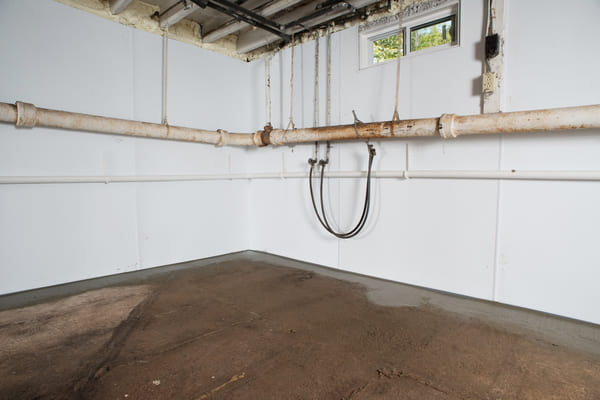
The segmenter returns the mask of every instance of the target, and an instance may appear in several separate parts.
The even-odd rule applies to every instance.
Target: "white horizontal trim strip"
[[[307,172],[268,172],[263,173],[214,174],[198,175],[156,175],[134,176],[6,176],[0,177],[0,184],[47,184],[70,183],[122,183],[147,182],[198,181],[244,180],[263,179],[300,179],[309,177]],[[600,171],[535,171],[513,170],[492,171],[480,170],[410,170],[408,171],[374,171],[372,177],[382,179],[455,179],[528,180],[579,181],[600,181]],[[326,178],[361,178],[366,177],[366,171],[332,171],[326,173]],[[314,178],[318,177],[318,171],[315,171]]]

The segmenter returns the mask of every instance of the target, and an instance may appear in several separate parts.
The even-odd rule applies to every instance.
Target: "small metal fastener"
[[[362,139],[362,138],[358,132],[357,125],[358,123],[363,124],[363,122],[357,118],[357,116],[354,109],[352,112],[354,119],[354,128],[356,136],[360,139]]]

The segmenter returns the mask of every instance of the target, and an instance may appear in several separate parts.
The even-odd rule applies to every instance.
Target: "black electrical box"
[[[493,58],[499,54],[500,42],[500,38],[498,34],[492,34],[494,35],[490,35],[485,38],[485,45],[486,59],[490,59]]]

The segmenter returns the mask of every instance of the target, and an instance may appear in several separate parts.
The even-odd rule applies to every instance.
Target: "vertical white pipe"
[[[313,126],[315,127],[319,126],[319,36],[317,36],[315,40],[315,75],[314,98],[314,111]]]
[[[162,99],[162,122],[165,126],[168,124],[167,111],[167,97],[168,65],[168,25],[164,31],[163,38],[163,64]]]
[[[265,99],[266,125],[269,126],[271,125],[271,56],[268,56],[265,60]]]
[[[327,38],[327,71],[326,94],[326,102],[327,106],[326,115],[326,125],[329,126],[331,125],[331,33],[332,32],[328,31]]]

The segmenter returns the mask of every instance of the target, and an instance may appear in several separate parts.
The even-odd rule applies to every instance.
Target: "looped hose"
[[[368,148],[369,156],[367,177],[365,195],[365,199],[362,214],[357,224],[350,231],[343,233],[335,231],[330,225],[327,219],[324,205],[323,186],[325,165],[326,166],[329,160],[319,160],[318,163],[321,169],[320,176],[320,203],[321,215],[319,212],[315,201],[312,180],[313,172],[314,168],[317,163],[317,159],[309,159],[308,162],[310,166],[309,179],[309,186],[312,204],[316,215],[320,223],[328,232],[337,237],[343,239],[348,239],[357,235],[365,226],[368,216],[370,207],[371,193],[370,188],[373,160],[376,152],[372,144],[367,144]]]

